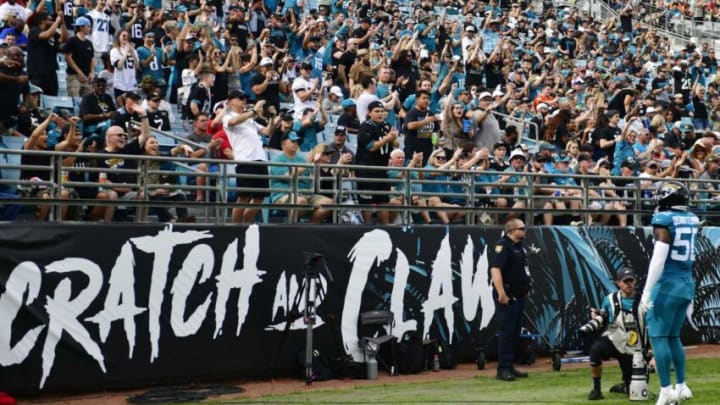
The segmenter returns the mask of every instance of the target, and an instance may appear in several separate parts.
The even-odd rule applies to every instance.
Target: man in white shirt
[[[301,76],[297,78],[293,81],[292,88],[294,104],[294,120],[301,120],[303,115],[303,111],[309,108],[314,110],[317,105],[317,98],[319,95],[319,90],[315,82],[310,79],[312,72],[312,65],[307,62],[303,62],[300,67]]]
[[[239,176],[248,175],[268,176],[267,166],[256,164],[247,164],[247,162],[259,162],[266,161],[267,157],[259,131],[261,127],[253,119],[258,115],[256,110],[263,110],[264,100],[258,101],[253,109],[246,111],[248,97],[243,91],[233,90],[228,95],[227,102],[228,108],[222,119],[223,128],[232,147],[234,159],[237,163],[235,170]],[[238,177],[236,181],[239,188],[249,188],[253,190],[239,192],[237,202],[241,204],[260,204],[268,194],[269,182],[267,177],[259,178],[250,178]],[[232,213],[232,223],[242,222],[249,223],[253,222],[258,210],[254,208],[233,208]]]
[[[6,26],[9,21],[10,17],[13,17],[21,19],[25,22],[29,16],[27,10],[19,4],[17,4],[16,0],[8,0],[0,6],[0,20],[6,21]]]
[[[358,97],[356,101],[356,109],[359,122],[362,123],[367,120],[368,108],[369,104],[375,101],[380,101],[383,105],[386,111],[390,111],[396,104],[398,97],[397,90],[391,93],[382,100],[377,96],[377,83],[375,78],[371,76],[364,76],[360,82],[363,89],[362,93]]]
[[[88,12],[86,16],[92,20],[92,29],[90,37],[95,51],[96,63],[100,61],[99,59],[101,54],[108,52],[112,43],[110,32],[110,16],[105,13],[106,0],[98,0],[96,7],[92,11]]]

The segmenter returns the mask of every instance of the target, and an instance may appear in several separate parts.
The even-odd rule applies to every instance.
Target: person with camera
[[[521,331],[524,308],[531,282],[526,251],[523,245],[526,234],[526,227],[523,221],[517,217],[506,221],[504,229],[504,236],[496,243],[490,263],[490,271],[493,287],[493,297],[495,304],[495,320],[498,326],[497,337],[498,354],[497,379],[503,381],[511,381],[529,376],[526,372],[519,371],[513,365]]]
[[[632,374],[632,356],[635,351],[642,350],[641,341],[638,334],[639,330],[636,303],[637,296],[635,290],[637,278],[632,269],[625,267],[618,271],[616,279],[618,290],[609,294],[604,298],[600,309],[591,308],[591,320],[585,325],[580,328],[581,332],[587,333],[598,332],[604,328],[605,329],[599,337],[593,341],[590,351],[590,362],[593,387],[588,396],[588,400],[598,400],[603,398],[601,390],[602,360],[613,357],[618,360],[621,369],[623,382],[612,387],[610,392],[627,394]]]

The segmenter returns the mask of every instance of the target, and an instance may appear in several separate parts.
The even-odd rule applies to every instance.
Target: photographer
[[[602,360],[612,357],[617,358],[621,369],[623,382],[612,387],[610,392],[627,394],[632,372],[632,354],[638,350],[642,350],[641,343],[638,333],[636,297],[635,287],[637,278],[632,269],[625,267],[618,270],[616,283],[619,290],[607,295],[604,299],[600,310],[591,308],[591,321],[581,328],[582,332],[594,332],[600,329],[605,328],[600,337],[594,340],[590,350],[590,362],[593,387],[588,397],[589,400],[597,400],[603,398],[601,391]]]

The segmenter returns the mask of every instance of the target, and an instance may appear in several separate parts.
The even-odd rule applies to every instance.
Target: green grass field
[[[557,372],[549,371],[538,371],[531,373],[529,378],[513,382],[500,382],[488,376],[458,379],[442,379],[442,373],[438,374],[438,380],[434,382],[385,384],[346,389],[316,390],[286,395],[268,396],[244,400],[238,399],[225,402],[210,402],[217,404],[237,403],[274,404],[488,404],[527,404],[531,403],[552,404],[626,404],[630,402],[624,395],[608,393],[609,387],[621,380],[617,363],[611,361],[606,363],[603,377],[603,394],[605,399],[598,401],[588,401],[587,397],[592,384],[589,374],[589,368],[584,368]],[[684,403],[692,405],[705,404],[720,404],[720,359],[689,359],[687,368],[688,382],[694,394],[694,398]],[[655,404],[654,395],[659,389],[657,374],[651,374],[649,387],[652,397],[649,401],[633,403]]]

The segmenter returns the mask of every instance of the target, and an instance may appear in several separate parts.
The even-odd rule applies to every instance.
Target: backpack
[[[332,379],[335,377],[333,370],[330,364],[330,360],[324,355],[322,355],[316,348],[313,351],[312,363],[313,381],[324,381]],[[300,374],[304,379],[305,375],[305,349],[298,351],[298,361],[300,368]]]
[[[418,373],[426,369],[427,350],[418,332],[414,331],[409,331],[404,333],[398,344],[398,371],[402,374],[413,374]]]

